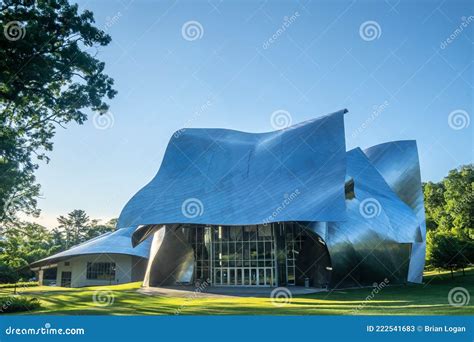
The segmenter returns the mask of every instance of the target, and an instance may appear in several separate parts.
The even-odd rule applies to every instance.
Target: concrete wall
[[[113,285],[120,284],[143,279],[144,272],[142,270],[141,279],[139,274],[137,274],[137,270],[133,270],[132,265],[137,265],[137,259],[129,255],[113,254],[93,254],[89,255],[84,255],[75,257],[59,262],[57,268],[57,286],[61,286],[61,276],[62,272],[71,272],[71,287],[95,286],[102,285]],[[103,280],[87,279],[87,262],[114,262],[116,265],[115,279],[111,280]],[[69,266],[65,265],[69,262]]]

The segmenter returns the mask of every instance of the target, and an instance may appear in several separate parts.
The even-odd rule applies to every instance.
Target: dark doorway
[[[72,273],[68,271],[67,272],[63,271],[62,273],[61,271],[61,287],[71,287],[71,285]]]

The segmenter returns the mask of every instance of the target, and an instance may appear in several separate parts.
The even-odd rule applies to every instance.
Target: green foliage
[[[109,44],[112,38],[93,25],[94,21],[92,12],[86,11],[79,13],[77,4],[69,4],[67,0],[38,0],[34,1],[14,0],[6,0],[1,3],[0,22],[6,33],[0,35],[0,219],[5,226],[5,221],[13,221],[15,213],[21,211],[31,214],[38,214],[36,207],[36,198],[39,193],[39,185],[35,183],[34,171],[38,168],[38,160],[48,161],[47,152],[53,149],[52,139],[58,126],[62,127],[71,122],[82,124],[87,118],[87,110],[103,114],[109,107],[102,99],[112,99],[117,92],[113,89],[113,80],[104,73],[105,64],[94,57],[98,52],[97,48]],[[7,30],[13,26],[12,32]]]
[[[85,211],[76,209],[64,216],[60,216],[58,219],[59,226],[52,232],[54,241],[59,245],[61,250],[64,250],[107,232],[115,230],[115,221],[113,220],[105,224],[100,224],[98,220],[90,220]]]
[[[444,195],[445,201],[445,208],[452,220],[452,227],[460,234],[465,234],[474,239],[473,228],[474,230],[474,198],[473,194],[474,186],[474,165],[470,164],[462,167],[458,170],[451,170],[448,176],[443,181],[445,189]]]
[[[447,268],[454,264],[458,267],[463,267],[474,262],[474,234],[473,230],[474,204],[473,196],[474,182],[474,166],[470,164],[451,171],[441,182],[437,183],[430,182],[423,185],[428,234],[427,233],[427,265],[432,267]]]
[[[51,231],[40,225],[32,223],[18,223],[6,230],[0,241],[0,283],[15,283],[21,280],[28,280],[34,276],[34,273],[29,269],[28,265],[33,262],[44,258],[100,235],[106,232],[113,231],[115,227],[116,220],[114,219],[104,224],[100,224],[98,220],[90,220],[86,213],[82,210],[74,210],[67,215],[58,217],[59,226]]]
[[[57,251],[58,247],[53,244],[52,235],[46,228],[37,224],[29,223],[15,225],[15,227],[7,230],[0,242],[0,282],[15,282],[21,279],[26,280],[32,277],[33,273],[29,270],[28,265],[32,262],[43,258]]]
[[[9,296],[7,297],[0,297],[0,314],[5,313],[10,313],[28,311],[39,309],[42,306],[37,298],[30,298],[22,296]]]
[[[472,240],[464,239],[462,237],[446,231],[430,231],[427,235],[427,259],[430,265],[437,268],[465,267],[470,264],[473,255],[474,247],[474,243]]]
[[[89,218],[84,210],[79,210],[75,209],[66,216],[59,216],[58,220],[59,224],[59,228],[64,232],[65,240],[65,248],[67,249],[72,246],[76,245],[83,241],[86,228],[85,228],[89,223]]]
[[[14,283],[0,284],[0,288],[4,289],[9,288],[22,288],[38,286],[38,282],[17,282],[19,283]]]

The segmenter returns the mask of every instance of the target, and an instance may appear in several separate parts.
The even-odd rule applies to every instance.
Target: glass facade
[[[229,227],[215,226],[211,228],[212,240],[212,281],[214,285],[245,286],[275,286],[275,265],[273,236],[271,226],[260,226],[233,226]]]
[[[216,286],[264,286],[297,285],[298,268],[297,261],[307,236],[298,224],[285,223],[281,224],[255,225],[249,226],[185,226],[188,239],[193,248],[195,261],[194,274],[194,281],[209,281]]]

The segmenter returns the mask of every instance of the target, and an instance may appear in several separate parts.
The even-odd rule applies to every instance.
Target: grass
[[[42,307],[21,314],[86,315],[173,315],[177,313],[185,315],[334,315],[474,315],[473,298],[467,305],[456,307],[448,304],[448,292],[455,287],[463,287],[474,295],[474,268],[466,269],[466,275],[462,277],[462,272],[456,272],[453,280],[449,272],[429,272],[425,274],[424,284],[414,284],[403,286],[391,286],[383,288],[372,300],[365,300],[372,292],[371,288],[344,290],[294,297],[289,304],[279,307],[274,306],[270,298],[229,297],[211,298],[188,298],[148,296],[136,292],[141,283],[135,283],[103,287],[69,288],[39,286],[19,289],[18,292],[28,298],[37,297],[40,301]],[[109,292],[103,298],[111,304],[101,307],[93,299],[95,294],[97,299],[101,299],[98,291]],[[0,289],[0,296],[11,295],[12,289]]]

